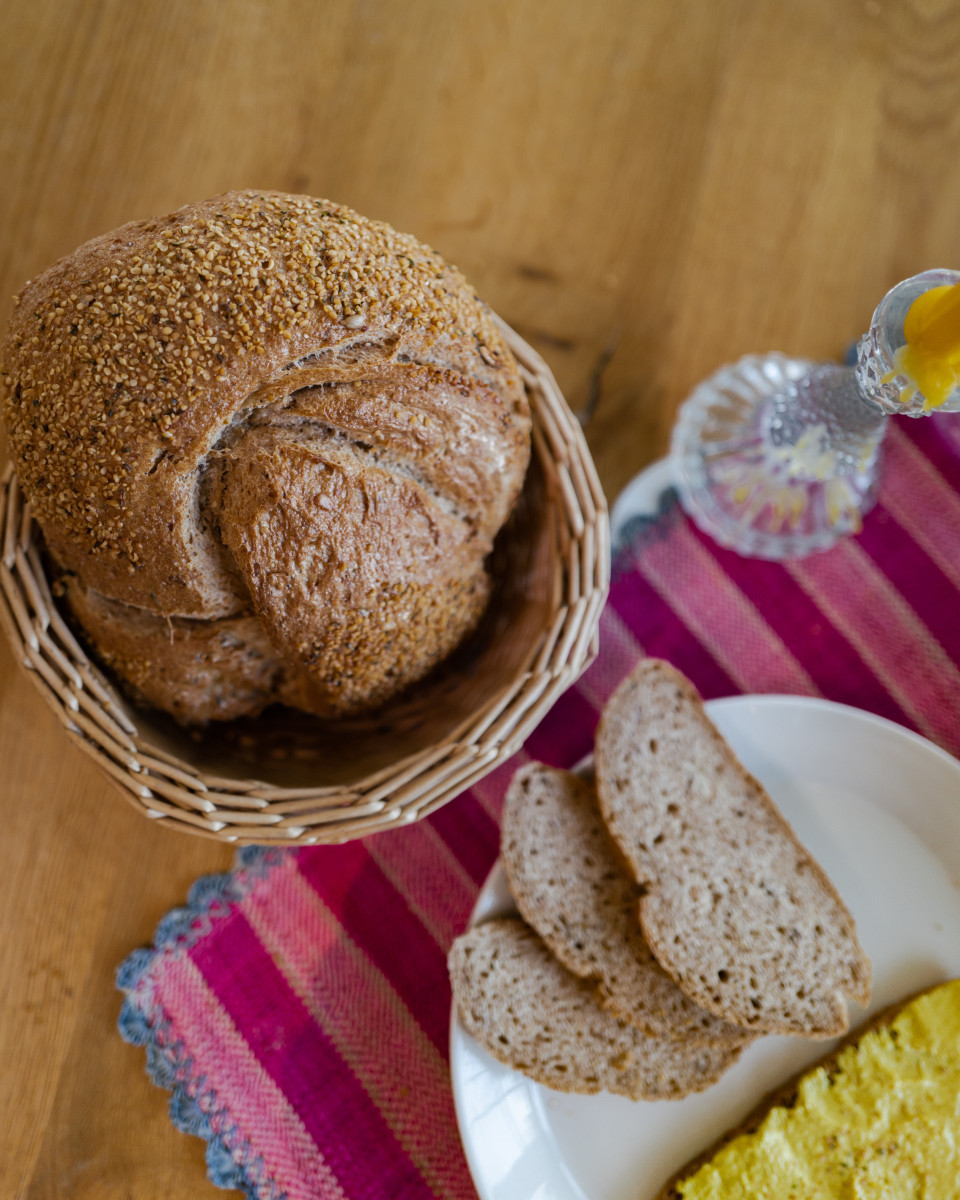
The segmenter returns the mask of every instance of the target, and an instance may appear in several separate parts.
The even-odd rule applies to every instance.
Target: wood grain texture
[[[815,357],[835,356],[862,330],[887,286],[923,268],[960,265],[960,7],[955,0],[642,0],[404,0],[7,0],[0,8],[0,321],[23,281],[90,235],[232,187],[261,186],[326,195],[418,235],[462,267],[484,297],[546,356],[574,408],[593,407],[588,435],[608,496],[665,448],[675,408],[698,378],[742,353],[774,348]],[[195,1199],[223,1195],[205,1181],[201,1143],[173,1131],[161,1094],[146,1081],[141,1053],[118,1040],[113,969],[201,874],[227,868],[231,852],[214,843],[167,833],[137,815],[71,746],[4,645],[0,650],[0,754],[3,836],[0,846],[0,1098],[0,1196]]]

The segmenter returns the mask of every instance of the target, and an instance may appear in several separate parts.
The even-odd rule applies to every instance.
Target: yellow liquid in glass
[[[941,406],[960,383],[960,285],[934,287],[921,294],[911,305],[904,323],[905,345],[898,350],[894,359],[894,370],[883,379],[885,383],[900,373],[910,381],[902,396],[905,403],[918,391],[925,397],[924,410],[928,411]]]

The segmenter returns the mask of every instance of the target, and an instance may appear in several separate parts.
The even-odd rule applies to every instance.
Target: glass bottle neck
[[[769,399],[761,423],[767,467],[786,477],[819,481],[872,469],[884,432],[886,417],[884,409],[861,390],[855,368],[823,363],[815,367],[806,375]]]

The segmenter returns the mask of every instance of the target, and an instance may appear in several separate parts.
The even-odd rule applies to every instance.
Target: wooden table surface
[[[772,349],[816,357],[836,356],[863,328],[889,285],[928,266],[960,266],[960,5],[948,0],[485,0],[7,0],[0,7],[0,320],[24,280],[93,234],[227,189],[251,186],[301,191],[336,199],[417,235],[462,267],[482,295],[547,357],[573,408],[594,410],[586,431],[608,496],[665,449],[675,407],[699,378],[744,352]],[[231,850],[148,823],[70,744],[4,643],[0,650],[0,1031],[0,1196],[195,1199],[223,1194],[206,1181],[202,1143],[172,1129],[163,1093],[147,1082],[142,1051],[121,1043],[114,969],[200,875],[229,867]]]

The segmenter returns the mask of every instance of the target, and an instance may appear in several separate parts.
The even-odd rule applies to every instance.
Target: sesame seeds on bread
[[[723,1019],[754,1031],[830,1037],[847,1029],[846,998],[867,1003],[870,987],[870,965],[859,943],[851,914],[819,866],[808,854],[758,782],[747,773],[707,717],[695,688],[678,672],[662,660],[644,660],[619,687],[603,713],[596,737],[597,790],[604,820],[642,892],[639,909],[644,936],[662,966],[694,1003]]]
[[[533,763],[520,770],[512,779],[502,813],[501,856],[512,894],[521,913],[567,970],[594,983],[599,1003],[619,1018],[633,1024],[651,1037],[704,1045],[741,1045],[752,1035],[695,1006],[660,966],[643,937],[638,917],[639,889],[621,864],[599,812],[593,783],[574,774]]]
[[[530,416],[519,372],[493,318],[458,271],[417,240],[329,201],[277,192],[232,192],[154,220],[134,222],[82,246],[25,286],[12,314],[2,349],[5,420],[17,476],[55,561],[99,597],[161,617],[211,621],[238,616],[258,620],[286,669],[311,676],[311,710],[327,716],[369,710],[427,673],[476,623],[490,588],[483,563],[520,490],[529,457]],[[202,706],[180,705],[180,719],[207,720]]]
[[[596,1003],[592,985],[568,972],[550,953],[540,939],[519,918],[505,917],[479,924],[453,942],[448,961],[454,994],[464,1027],[495,1059],[558,1091],[590,1094],[605,1090],[635,1099],[675,1099],[710,1086],[740,1054],[737,1047],[716,1048],[648,1038],[634,1026],[619,1020]]]

